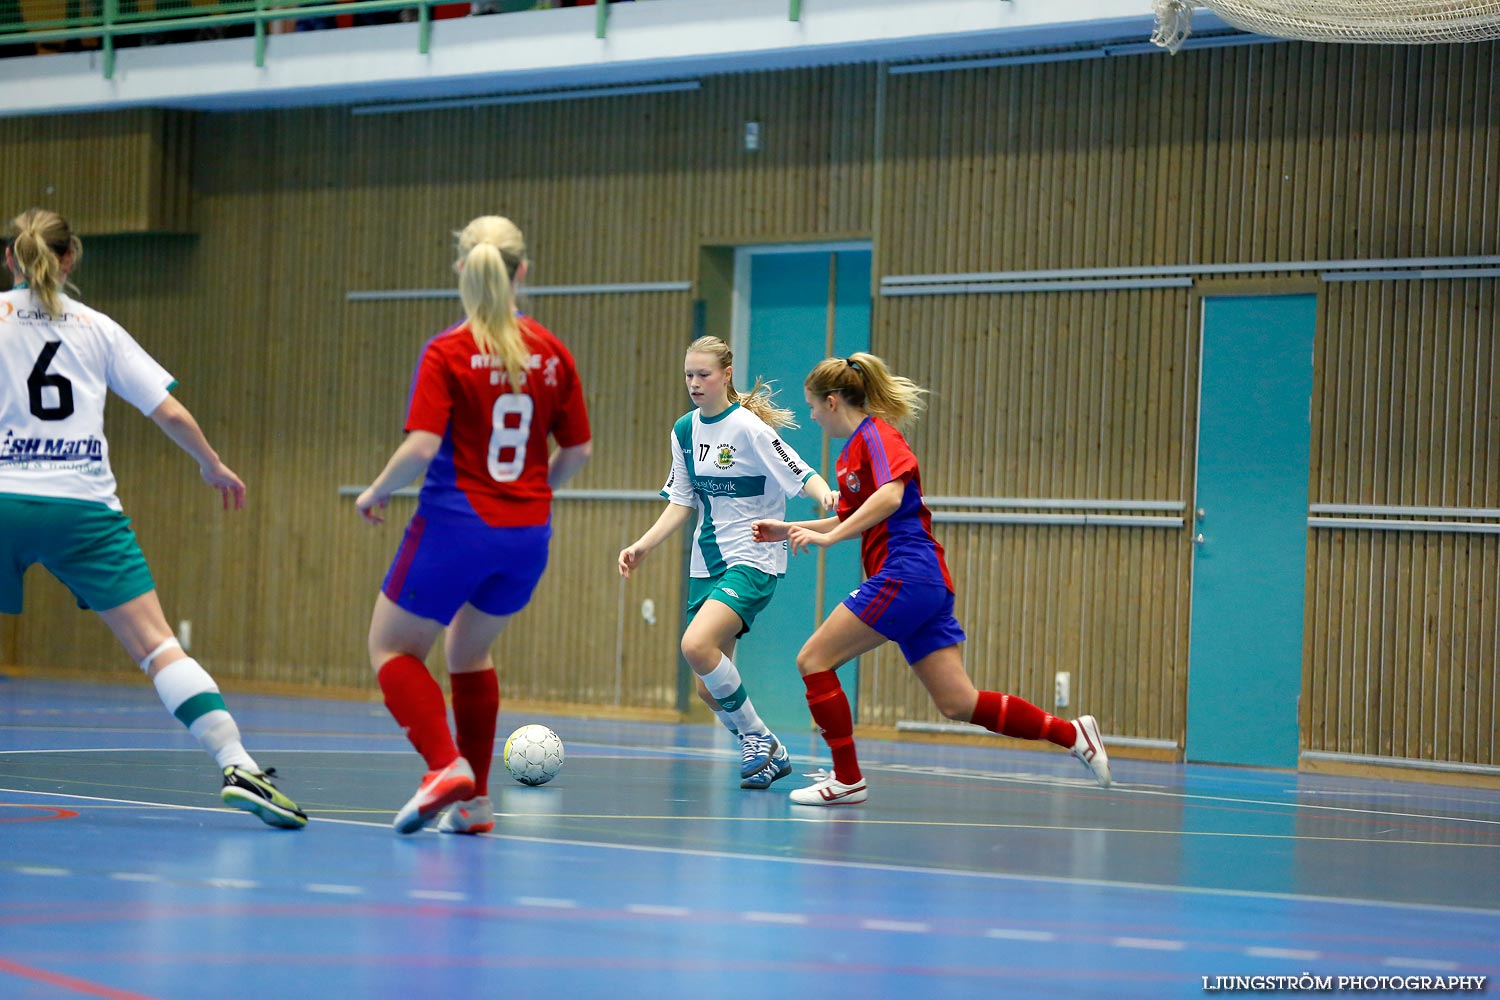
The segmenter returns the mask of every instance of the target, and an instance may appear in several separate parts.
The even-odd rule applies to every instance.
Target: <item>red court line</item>
[[[0,958],[0,972],[6,972],[18,977],[66,989],[89,996],[107,998],[107,1000],[157,1000],[144,994],[114,989],[73,977],[50,972]]]
[[[38,810],[50,814],[41,816],[11,817],[0,817],[0,823],[12,823],[42,821],[70,818],[77,818],[79,814],[72,810],[57,807],[12,803],[0,803],[0,808],[9,808]]]

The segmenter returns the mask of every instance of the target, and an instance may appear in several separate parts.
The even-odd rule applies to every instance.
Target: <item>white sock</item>
[[[242,745],[240,732],[235,721],[225,707],[217,685],[197,661],[190,657],[185,657],[160,669],[152,679],[157,692],[164,705],[215,758],[220,768],[239,766],[259,774],[260,769]]]
[[[743,735],[769,735],[769,729],[759,717],[744,689],[739,672],[727,656],[722,655],[719,663],[711,672],[700,676],[710,694],[719,702],[723,715],[732,729]]]
[[[712,710],[724,727],[736,738],[737,742],[742,738],[740,733],[727,712],[721,708]]]

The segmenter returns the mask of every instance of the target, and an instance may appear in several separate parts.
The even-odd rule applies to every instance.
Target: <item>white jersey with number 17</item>
[[[722,414],[705,420],[697,409],[677,420],[672,435],[672,472],[661,494],[674,504],[698,508],[699,518],[692,551],[690,575],[698,578],[719,576],[733,565],[748,565],[779,577],[787,571],[786,543],[772,544],[754,542],[749,527],[757,519],[785,519],[786,499],[798,495],[813,471],[769,424],[734,403]]]
[[[0,294],[0,494],[95,502],[120,510],[102,420],[108,391],[112,390],[148,416],[165,400],[175,381],[119,324],[103,314],[62,295],[62,316],[49,317],[31,290],[19,288]]]

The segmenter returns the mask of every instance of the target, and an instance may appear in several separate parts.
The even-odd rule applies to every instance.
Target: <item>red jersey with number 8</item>
[[[588,443],[591,433],[583,392],[572,355],[556,336],[528,316],[518,321],[530,356],[517,394],[501,357],[481,352],[466,321],[435,336],[424,348],[414,378],[405,429],[442,435],[442,446],[428,469],[419,500],[425,514],[443,511],[479,518],[494,527],[524,527],[548,523],[552,493],[547,480],[550,435],[561,448]]]

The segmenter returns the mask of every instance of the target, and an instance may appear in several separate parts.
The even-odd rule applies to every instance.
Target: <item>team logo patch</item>
[[[855,473],[851,472],[845,476],[845,485],[848,491],[852,493],[858,493],[860,489],[859,482]]]
[[[734,455],[736,450],[733,446],[726,444],[721,444],[717,446],[717,452],[714,463],[717,468],[722,469],[729,469],[735,464]]]

